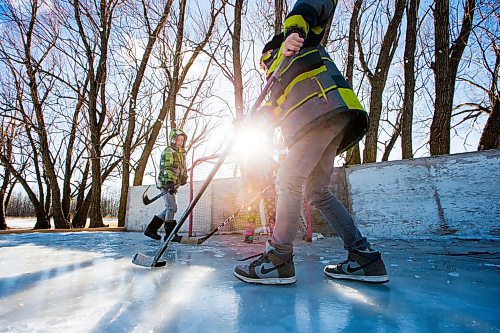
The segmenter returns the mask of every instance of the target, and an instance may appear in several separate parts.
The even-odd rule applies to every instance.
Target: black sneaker
[[[369,249],[365,250],[356,250],[356,249],[349,252],[348,259],[335,265],[329,265],[324,268],[324,273],[331,278],[340,279],[346,279],[374,283],[385,283],[389,281],[386,269],[383,261],[380,252]]]
[[[259,257],[248,265],[239,265],[234,269],[233,274],[239,279],[245,282],[249,283],[270,285],[275,284],[292,284],[296,282],[295,272],[293,258],[293,254],[281,254],[273,247],[272,247],[268,241],[266,245],[266,251],[263,253],[239,260],[242,261],[247,260],[252,258]]]

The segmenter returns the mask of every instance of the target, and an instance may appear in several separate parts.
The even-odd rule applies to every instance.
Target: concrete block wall
[[[370,238],[417,238],[440,237],[448,235],[469,238],[500,238],[500,150],[487,151],[408,160],[368,164],[344,168],[336,168],[332,176],[332,189],[350,212],[363,234]],[[241,179],[237,178],[215,179],[209,187],[194,210],[195,233],[203,234],[219,223],[242,204]],[[138,231],[143,230],[154,214],[163,210],[163,203],[161,199],[147,207],[142,204],[142,194],[146,187],[130,187],[130,192],[126,222],[126,229]],[[313,232],[335,233],[313,209]],[[177,195],[178,205],[177,220],[188,205],[188,186],[183,186]],[[150,198],[159,192],[152,187],[148,191]],[[195,190],[201,186],[202,182],[195,182]],[[187,221],[181,230],[187,231]]]

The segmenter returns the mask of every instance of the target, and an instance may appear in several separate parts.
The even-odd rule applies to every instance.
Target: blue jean
[[[311,206],[319,210],[322,215],[332,228],[336,231],[343,241],[345,249],[350,250],[354,248],[363,248],[369,245],[366,238],[362,236],[349,213],[340,201],[335,197],[330,188],[330,183],[335,157],[346,127],[350,119],[350,114],[342,113],[332,119],[311,130],[302,137],[290,147],[286,158],[278,170],[276,180],[277,193],[276,216],[276,223],[271,244],[281,252],[288,253],[293,252],[293,241],[297,232],[304,195]]]
[[[155,215],[158,217],[166,221],[167,220],[173,220],[174,216],[177,211],[176,196],[169,193],[166,193],[163,197],[165,205],[165,209],[159,214]]]

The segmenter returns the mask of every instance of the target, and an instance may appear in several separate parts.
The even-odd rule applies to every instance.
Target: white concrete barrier
[[[125,222],[126,229],[130,231],[144,231],[147,226],[155,214],[161,213],[164,209],[164,199],[160,198],[147,206],[143,205],[142,196],[148,186],[134,186],[129,188],[129,193],[127,205],[127,212]],[[200,219],[207,216],[211,216],[212,186],[209,186],[194,209],[194,217],[193,224],[197,226],[195,232],[203,234],[210,230],[210,224],[199,222]],[[189,202],[189,184],[179,188],[176,196],[178,208],[174,218],[178,220],[186,209]],[[148,196],[150,199],[161,192],[153,185],[148,189]],[[187,232],[188,228],[188,221],[186,221],[181,228],[181,232]],[[201,182],[195,182],[195,192],[200,185],[201,187]]]
[[[451,235],[468,238],[498,238],[500,234],[500,150],[470,153],[361,165],[345,169],[352,214],[361,231],[369,237],[398,238],[433,237],[440,235]]]
[[[344,177],[347,189],[333,186],[339,197],[347,198],[347,205],[362,233],[371,238],[431,238],[447,236],[470,238],[500,238],[500,150],[468,153],[400,161],[367,164],[346,168],[338,168],[332,180],[337,182]],[[241,204],[241,178],[216,179],[207,189],[194,211],[195,234],[205,234],[213,227],[218,224]],[[142,194],[147,186],[130,187],[126,224],[126,229],[136,231],[143,231],[153,216],[163,210],[163,203],[161,199],[145,207],[142,202]],[[178,205],[177,220],[188,206],[188,186],[183,186],[177,195]],[[152,185],[149,191],[150,198],[159,193]],[[202,182],[195,182],[195,190],[201,186]],[[187,221],[180,231],[187,231]]]

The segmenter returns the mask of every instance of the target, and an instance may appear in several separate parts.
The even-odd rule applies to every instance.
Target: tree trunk
[[[91,194],[90,215],[89,213],[90,221],[90,228],[104,227],[101,210],[101,188],[102,188],[100,179],[101,173],[100,156],[101,152],[99,146],[99,142],[96,143],[96,140],[100,140],[95,133],[91,133],[91,137],[94,136],[92,144],[92,148],[91,159],[92,157],[91,169],[92,179]],[[93,127],[91,124],[91,129]]]
[[[174,92],[173,94],[169,93],[169,99],[167,99],[168,104],[170,127],[172,129],[177,128],[176,106],[177,94],[180,88],[181,84],[179,74],[181,71],[183,56],[183,48],[182,44],[184,39],[185,17],[186,12],[187,0],[181,0],[179,4],[179,23],[177,27],[177,31],[176,46],[174,60],[174,68],[171,85],[170,89]],[[169,132],[166,126],[166,136],[168,139]]]
[[[36,222],[34,228],[35,229],[51,229],[50,220],[44,209],[38,205],[39,206],[35,206],[36,216]]]
[[[435,94],[436,94],[434,115],[430,131],[430,151],[431,155],[449,154],[450,148],[450,133],[451,111],[453,103],[453,88],[455,81],[454,79],[451,85],[448,81],[450,79],[449,74],[449,0],[437,0],[434,13],[435,37],[435,61],[434,65],[435,83]]]
[[[353,79],[354,61],[355,55],[356,33],[359,23],[358,21],[360,9],[363,2],[363,0],[356,0],[354,4],[353,11],[350,21],[349,29],[348,44],[348,55],[346,69],[346,79],[350,86],[353,87]],[[361,156],[359,144],[358,142],[356,145],[347,152],[346,161],[346,165],[352,165],[361,164]]]
[[[85,195],[84,191],[86,186],[85,186],[84,182],[80,187],[77,199],[77,208],[72,222],[74,228],[81,228],[85,227],[87,218],[92,204],[93,196],[92,189]],[[108,167],[103,173],[101,177],[100,181],[101,185],[119,164],[122,160],[118,159],[110,165]],[[86,180],[88,176],[89,172],[89,168],[87,164],[84,174],[84,179]]]
[[[65,167],[63,184],[62,205],[63,214],[68,221],[70,221],[71,197],[71,181],[73,173],[73,159],[74,147],[76,139],[79,123],[78,119],[84,103],[89,80],[88,75],[82,88],[82,92],[78,97],[78,101],[72,118],[71,127],[66,155],[65,160]],[[77,157],[75,163],[79,163],[78,162],[79,157]]]
[[[325,31],[322,39],[320,43],[323,47],[326,47],[327,45],[330,32],[333,19],[333,14],[329,19],[325,28]]]
[[[243,120],[243,87],[242,70],[240,50],[241,34],[242,8],[243,10],[243,0],[236,0],[234,11],[234,26],[232,36],[232,48],[233,68],[234,82],[233,80],[235,102],[236,120]]]
[[[84,228],[86,225],[88,215],[92,202],[92,192],[90,191],[84,199],[82,203],[76,211],[72,221],[72,224],[74,228]]]
[[[54,197],[52,195],[50,183],[45,173],[42,175],[46,185],[45,200],[44,198],[45,205],[42,207],[44,207],[44,211],[48,214],[49,219],[53,216],[52,209],[53,205],[52,201]],[[54,224],[57,229],[55,222]]]
[[[354,146],[354,147],[347,151],[346,160],[346,164],[349,165],[356,165],[361,164],[361,154],[360,150],[359,143]]]
[[[108,41],[111,33],[111,18],[113,14],[111,3],[105,0],[101,0],[100,4],[99,21],[100,19],[98,63],[95,76],[93,74],[93,67],[90,68],[90,88],[88,106],[88,111],[90,130],[90,146],[92,183],[91,190],[92,195],[89,215],[90,219],[89,228],[103,227],[108,226],[103,224],[101,205],[101,193],[102,189],[101,168],[101,131],[106,115],[106,94],[107,72]],[[94,63],[94,55],[90,49],[87,49],[87,57],[90,64]],[[99,97],[101,110],[98,113],[98,101]],[[81,28],[81,34],[84,29]]]
[[[500,149],[500,98],[498,88],[498,75],[500,68],[500,48],[496,45],[495,40],[492,40],[492,47],[496,56],[495,64],[492,73],[492,83],[489,92],[489,97],[491,109],[490,115],[483,130],[478,146],[478,150]]]
[[[401,126],[401,134],[402,156],[403,159],[409,159],[413,158],[412,138],[412,130],[414,103],[415,87],[415,57],[417,30],[417,23],[419,4],[420,0],[409,0],[409,7],[407,11],[407,19],[406,38],[404,56],[404,92],[402,117]]]
[[[0,189],[0,230],[6,230],[7,228],[6,217],[5,213],[7,205],[6,195],[9,184],[11,177],[11,173],[10,169],[6,166],[3,167],[4,171],[3,180]],[[3,146],[0,150],[0,154],[5,153],[5,158],[1,160],[11,161],[12,157],[12,144],[14,133],[14,128],[13,124],[9,124],[5,133],[2,128],[2,136]]]
[[[4,166],[4,170],[3,181],[0,187],[0,230],[6,230],[7,228],[6,218],[5,214],[6,206],[6,195],[7,189],[10,179],[10,171],[6,168]]]
[[[99,75],[97,75],[97,79],[91,85],[91,92],[89,95],[89,109],[88,107],[91,144],[90,150],[92,183],[91,188],[90,221],[89,228],[104,227],[101,210],[101,190],[102,186],[101,179],[101,158],[100,129],[99,122],[97,118],[97,108],[98,88],[100,84],[104,85],[105,76],[104,74],[101,80]]]
[[[449,0],[437,0],[434,13],[435,39],[435,62],[433,67],[435,76],[435,94],[436,94],[434,114],[430,131],[430,152],[432,156],[437,155],[450,154],[450,137],[451,119],[453,107],[453,100],[458,66],[469,37],[471,31],[475,7],[475,0],[467,0],[466,4],[460,33],[456,41],[450,47],[449,38],[450,34],[449,13]]]
[[[397,119],[393,134],[392,134],[391,138],[388,143],[382,157],[382,161],[388,161],[391,152],[394,147],[397,140],[400,135],[401,131],[401,123],[400,119],[401,119],[400,114]]]
[[[497,94],[491,102],[492,110],[490,115],[483,130],[479,143],[478,150],[500,149],[500,101]]]
[[[90,207],[90,198],[87,200],[85,196],[85,191],[90,170],[90,163],[91,162],[87,161],[82,177],[82,181],[78,189],[78,193],[76,203],[75,214],[72,220],[72,226],[75,228],[81,228],[85,227],[88,214],[88,211]]]
[[[283,0],[275,0],[275,15],[274,30],[274,34],[277,35],[281,33],[283,28],[283,24],[284,6]],[[241,15],[241,10],[240,13]]]
[[[382,80],[372,80],[372,88],[370,96],[370,126],[367,132],[365,144],[365,148],[363,154],[363,159],[364,163],[371,163],[376,162],[377,156],[378,132],[382,109],[382,99],[386,81],[380,82]]]

